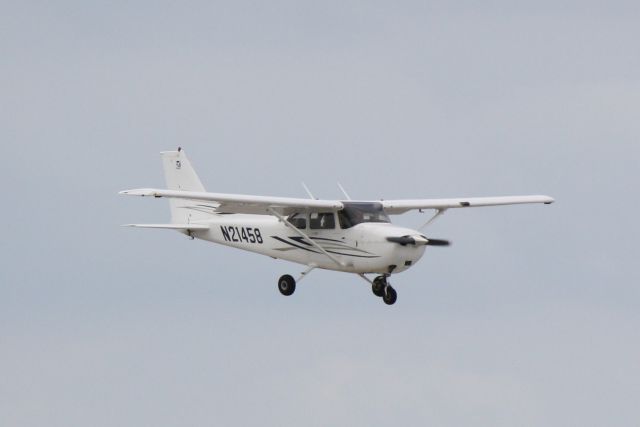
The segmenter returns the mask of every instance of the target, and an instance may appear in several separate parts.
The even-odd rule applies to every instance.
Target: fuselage
[[[363,223],[344,229],[337,224],[333,229],[309,229],[297,230],[275,217],[262,215],[230,214],[218,214],[205,223],[210,226],[208,230],[197,230],[190,233],[193,237],[224,245],[306,265],[326,269],[357,273],[396,273],[404,271],[416,263],[424,255],[425,245],[403,245],[387,241],[387,237],[393,237],[411,235],[421,235],[418,231],[394,225],[390,223]],[[335,259],[331,259],[314,244],[318,245]]]

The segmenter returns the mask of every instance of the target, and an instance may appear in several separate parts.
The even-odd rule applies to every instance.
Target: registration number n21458
[[[258,228],[246,227],[224,226],[220,226],[223,237],[225,241],[234,242],[241,242],[263,244],[263,239],[260,231]]]

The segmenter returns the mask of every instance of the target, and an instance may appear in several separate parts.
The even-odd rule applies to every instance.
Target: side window
[[[335,218],[333,212],[317,213],[310,213],[310,229],[335,229]]]
[[[294,226],[299,229],[305,229],[306,227],[306,215],[297,213],[293,214],[288,217],[288,221]]]
[[[309,215],[309,221],[310,229],[320,229],[320,220],[319,213],[315,212],[314,212]]]
[[[334,229],[335,227],[335,217],[333,212],[329,212],[331,213],[321,213],[320,216],[321,216],[320,221],[320,225],[322,229]]]

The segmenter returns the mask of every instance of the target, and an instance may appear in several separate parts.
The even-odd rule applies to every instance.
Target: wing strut
[[[346,266],[335,257],[329,253],[311,238],[288,221],[287,218],[282,215],[273,208],[269,207],[270,212],[298,234],[307,240],[318,250],[325,255],[340,267]]]
[[[441,209],[437,209],[437,212],[425,223],[420,227],[418,229],[419,231],[425,228],[441,215],[445,213],[447,209],[445,208]]]

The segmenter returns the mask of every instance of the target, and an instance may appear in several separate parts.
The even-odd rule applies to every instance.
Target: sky
[[[637,269],[640,160],[640,5],[632,1],[342,2],[275,1],[271,2],[76,1],[4,3],[0,19],[0,140],[3,156],[0,178],[4,184],[0,256],[0,426],[200,426],[204,425],[493,426],[637,426],[640,422],[640,274]],[[277,291],[276,280],[281,274],[297,275],[304,267],[187,238],[171,231],[125,229],[121,223],[169,221],[167,201],[121,197],[119,189],[164,186],[159,151],[184,147],[208,191],[305,198],[303,180],[319,198],[340,198],[337,180],[357,199],[549,194],[556,204],[449,211],[425,231],[428,236],[453,240],[450,248],[428,248],[420,264],[392,279],[399,301],[389,308],[372,295],[369,285],[354,275],[316,270],[286,299]],[[392,218],[399,224],[418,228],[426,216],[413,213]]]

